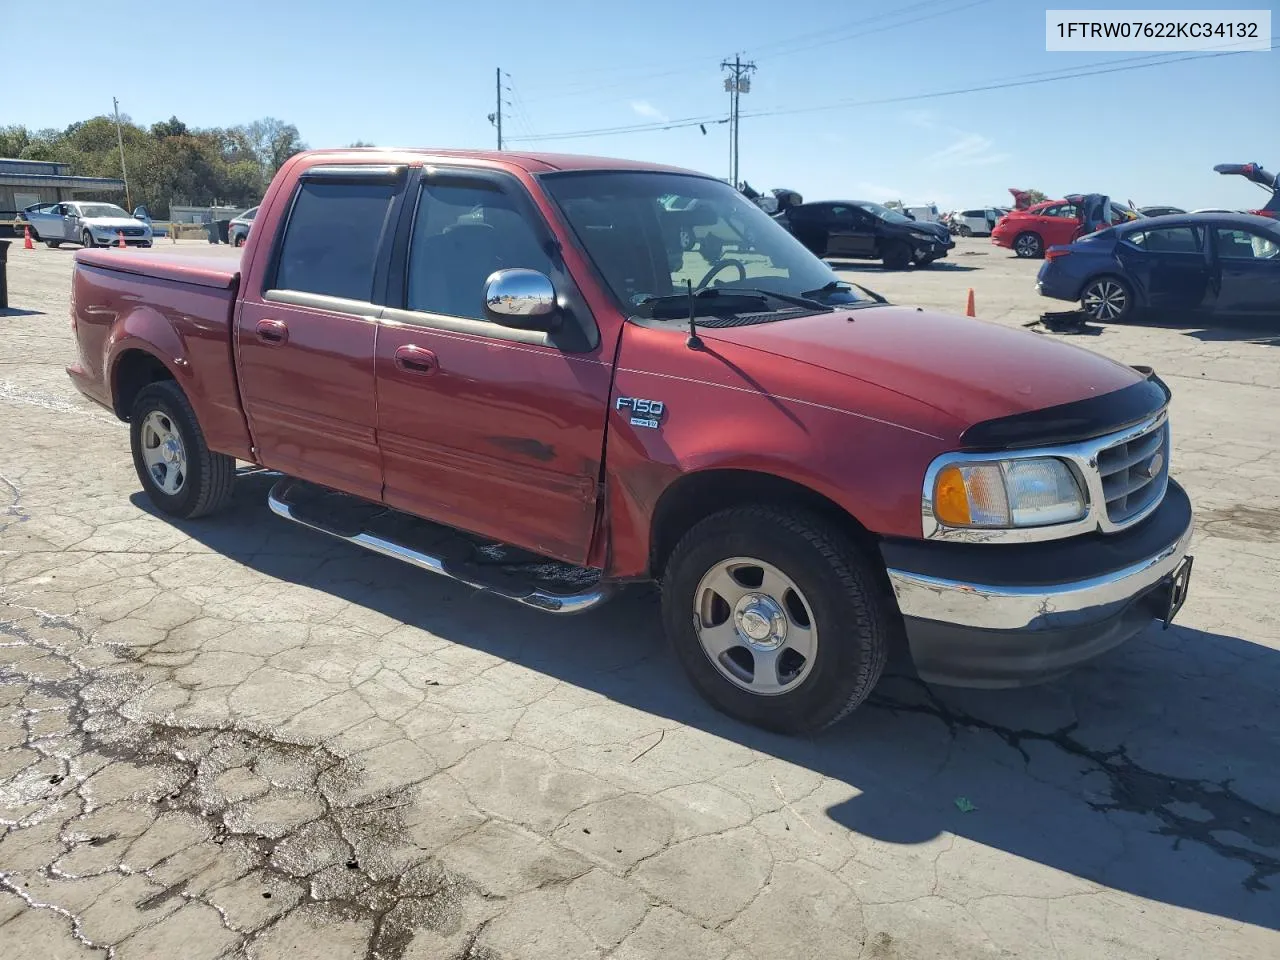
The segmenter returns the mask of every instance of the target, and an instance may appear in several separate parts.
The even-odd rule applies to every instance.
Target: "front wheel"
[[[174,381],[160,381],[144,387],[137,396],[130,414],[131,444],[136,472],[149,498],[163,513],[183,519],[190,519],[210,514],[224,507],[231,498],[235,468],[235,458],[209,450],[189,400]]]
[[[960,225],[958,232],[962,238],[970,238],[974,235],[972,229],[967,225]]]
[[[900,241],[890,241],[883,247],[882,256],[882,262],[885,269],[898,270],[906,269],[910,265],[912,251],[907,243]]]
[[[663,576],[662,599],[665,627],[676,654],[697,689],[713,706],[732,717],[764,728],[791,734],[813,733],[838,721],[864,701],[882,674],[894,611],[873,567],[857,546],[811,513],[751,505],[714,514],[693,526],[672,552]]]
[[[1093,320],[1103,322],[1120,322],[1129,318],[1134,311],[1133,294],[1127,283],[1116,277],[1108,276],[1094,279],[1087,284],[1081,293],[1081,305],[1084,312]]]
[[[86,249],[95,247],[96,245],[92,235],[87,229],[81,236],[81,244]]]

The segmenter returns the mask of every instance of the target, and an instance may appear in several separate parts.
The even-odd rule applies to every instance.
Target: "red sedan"
[[[998,221],[991,235],[991,243],[1011,249],[1021,258],[1041,258],[1049,246],[1070,244],[1084,233],[1081,205],[1073,200],[1052,200],[1039,203],[1025,210],[1013,210]],[[1111,223],[1115,224],[1134,219],[1137,214],[1112,200]]]

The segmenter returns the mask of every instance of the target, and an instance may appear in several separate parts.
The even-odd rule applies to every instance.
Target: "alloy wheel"
[[[141,441],[142,457],[149,474],[159,491],[169,495],[175,495],[181,490],[186,480],[188,468],[185,446],[177,426],[166,413],[154,409],[144,419],[141,430]]]
[[[1086,289],[1082,297],[1082,307],[1092,319],[1100,321],[1115,321],[1125,314],[1129,305],[1129,294],[1121,284],[1113,280],[1106,279],[1092,282]]]
[[[788,692],[799,686],[809,674],[815,661],[818,643],[818,629],[805,596],[793,580],[772,564],[751,557],[736,557],[719,562],[703,576],[694,594],[694,626],[704,653],[723,678],[749,692],[763,696],[774,696]]]

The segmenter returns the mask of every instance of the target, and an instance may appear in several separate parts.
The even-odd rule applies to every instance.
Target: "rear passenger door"
[[[244,291],[236,328],[237,365],[242,399],[260,462],[282,472],[372,500],[382,497],[382,471],[375,435],[377,421],[374,355],[377,322],[385,294],[387,251],[403,198],[406,167],[370,166],[312,167],[303,173],[274,245],[261,289]]]
[[[1198,312],[1203,306],[1208,292],[1209,262],[1204,247],[1204,230],[1199,226],[1185,225],[1130,232],[1116,245],[1116,253],[1132,278],[1146,293],[1146,304],[1153,309],[1174,313]]]
[[[509,175],[471,169],[434,167],[424,171],[411,216],[405,216],[396,247],[395,277],[403,281],[384,314],[377,341],[377,422],[385,482],[384,502],[407,512],[564,561],[581,564],[587,559],[593,535],[611,380],[611,358],[600,354],[595,325],[562,262],[552,234],[521,184]],[[562,310],[562,324],[555,334],[498,325],[484,318],[485,281],[496,270],[522,267],[536,270],[552,278]]]

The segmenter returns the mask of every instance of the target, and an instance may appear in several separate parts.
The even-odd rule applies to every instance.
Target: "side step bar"
[[[443,576],[485,592],[490,592],[546,613],[573,614],[584,612],[600,605],[612,597],[614,590],[613,584],[596,582],[588,589],[577,593],[561,594],[508,582],[498,585],[486,583],[471,570],[468,575],[454,568],[444,559],[410,547],[364,529],[347,531],[334,528],[301,515],[289,501],[289,490],[297,481],[286,476],[274,485],[268,495],[268,505],[274,514],[303,526],[338,538],[378,554],[400,560],[425,571]]]

